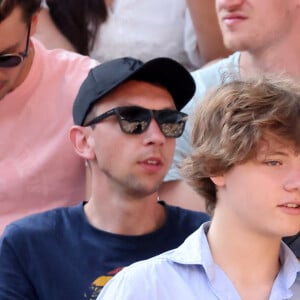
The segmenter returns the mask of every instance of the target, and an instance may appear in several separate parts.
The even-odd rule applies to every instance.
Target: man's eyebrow
[[[0,51],[0,55],[12,53],[14,53],[18,54],[16,50],[18,48],[19,44],[18,41],[16,44],[6,47],[8,48],[3,49]]]
[[[266,154],[267,155],[277,155],[286,156],[288,155],[288,151],[284,151],[276,150],[273,151],[272,149],[271,151],[267,151]]]
[[[266,150],[262,150],[259,152],[263,155],[268,156],[289,156],[289,154],[290,154],[292,150],[282,149],[283,150],[279,149],[264,149]]]

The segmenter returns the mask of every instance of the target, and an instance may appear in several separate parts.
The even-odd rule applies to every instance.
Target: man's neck
[[[208,239],[214,261],[228,276],[240,295],[242,299],[268,299],[272,288],[273,283],[279,271],[280,266],[279,257],[280,239],[270,239],[247,229],[247,227],[243,227],[241,223],[230,222],[225,222],[214,216],[208,233]]]
[[[241,52],[240,63],[240,72],[241,78],[251,77],[251,76],[259,74],[263,75],[274,74],[285,74],[300,79],[300,45],[296,44],[297,45],[286,47],[288,46],[284,46],[280,48],[276,47],[266,49],[262,51],[252,52],[245,51]]]
[[[105,197],[104,194],[101,198],[97,197],[97,199],[92,196],[84,208],[85,213],[89,223],[98,229],[116,234],[125,235],[141,235],[153,232],[161,227],[165,223],[166,217],[165,207],[162,205],[157,203],[156,195],[152,195],[138,199],[128,199],[116,197],[114,195],[110,195],[110,197]]]

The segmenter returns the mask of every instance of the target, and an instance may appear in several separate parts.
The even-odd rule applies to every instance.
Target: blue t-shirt
[[[0,240],[0,300],[20,299],[59,300],[73,299],[88,300],[95,299],[103,286],[110,278],[124,267],[134,262],[151,257],[170,249],[178,247],[186,237],[198,228],[201,224],[209,219],[208,215],[171,206],[165,205],[167,216],[165,224],[155,232],[139,236],[128,236],[113,234],[96,229],[89,224],[86,218],[81,204],[76,206],[56,209],[24,218],[9,225]]]

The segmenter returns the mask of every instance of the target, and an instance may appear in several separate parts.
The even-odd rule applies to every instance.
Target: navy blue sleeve
[[[26,271],[24,262],[26,261],[26,252],[22,245],[22,233],[18,229],[18,228],[10,224],[6,229],[2,236],[0,240],[0,300],[10,300],[14,299],[23,300],[27,299],[33,300],[37,299],[32,285],[26,275]]]

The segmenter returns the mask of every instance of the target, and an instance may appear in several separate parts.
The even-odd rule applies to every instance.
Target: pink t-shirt
[[[47,50],[37,41],[32,39],[35,51],[34,61],[30,71],[24,82],[0,101],[0,236],[6,225],[14,220],[29,214],[42,211],[56,207],[74,204],[84,199],[85,187],[85,170],[83,160],[75,153],[68,136],[68,131],[72,123],[72,105],[81,84],[87,75],[89,69],[99,63],[90,58],[62,50]]]

